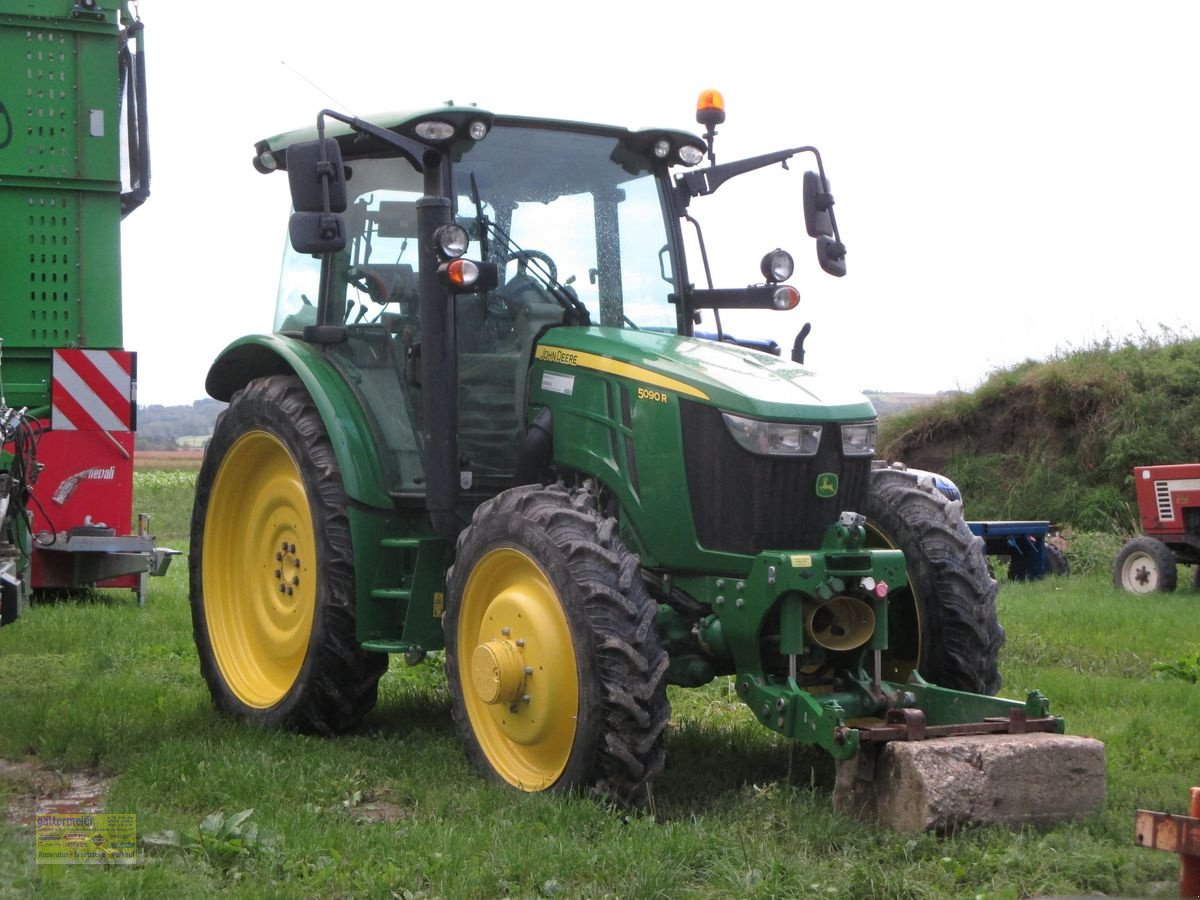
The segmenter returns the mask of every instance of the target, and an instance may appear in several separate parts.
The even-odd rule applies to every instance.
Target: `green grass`
[[[520,795],[482,781],[468,765],[451,721],[439,661],[409,669],[397,658],[381,683],[380,702],[359,733],[331,739],[259,731],[227,723],[214,714],[198,670],[187,603],[185,559],[179,558],[166,578],[155,580],[145,608],[124,592],[101,592],[88,601],[37,606],[16,625],[0,630],[0,755],[70,771],[90,770],[113,777],[107,811],[137,813],[140,836],[177,832],[184,847],[148,846],[140,867],[34,867],[31,834],[0,816],[0,895],[94,896],[463,897],[1016,897],[1079,894],[1176,895],[1178,857],[1133,846],[1133,811],[1139,807],[1185,812],[1189,787],[1200,783],[1200,684],[1155,675],[1154,664],[1195,658],[1200,630],[1200,593],[1137,598],[1114,593],[1101,575],[1002,587],[1000,606],[1009,637],[1002,665],[1009,697],[1036,687],[1048,694],[1072,733],[1093,735],[1107,744],[1109,777],[1107,807],[1091,821],[1041,831],[971,830],[949,838],[892,834],[848,822],[831,809],[832,765],[821,753],[791,745],[755,725],[723,680],[700,690],[674,692],[668,768],[655,789],[657,816],[631,815],[587,799]],[[25,787],[0,778],[0,808]],[[231,816],[252,809],[244,824],[230,828]],[[139,477],[140,500],[150,487]]]
[[[134,477],[134,511],[150,515],[150,530],[160,542],[181,546],[189,540],[192,503],[198,469],[165,470],[154,467],[143,468],[140,459]]]

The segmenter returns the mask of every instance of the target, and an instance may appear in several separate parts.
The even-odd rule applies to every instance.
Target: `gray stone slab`
[[[1105,745],[1091,738],[1038,733],[1021,735],[983,735],[887,743],[839,764],[833,796],[834,808],[846,815],[898,831],[926,831],[949,832],[965,826],[981,825],[1044,826],[1088,817],[1102,810],[1106,798]]]

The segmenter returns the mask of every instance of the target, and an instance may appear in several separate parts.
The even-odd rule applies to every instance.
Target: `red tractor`
[[[1177,564],[1194,565],[1192,585],[1200,589],[1200,463],[1134,467],[1136,493],[1143,534],[1128,541],[1117,555],[1113,571],[1114,587],[1138,594],[1173,591],[1177,585]]]

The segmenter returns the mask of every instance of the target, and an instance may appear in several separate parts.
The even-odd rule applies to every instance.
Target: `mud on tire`
[[[998,652],[1005,638],[994,606],[998,586],[988,571],[982,540],[970,532],[962,515],[962,505],[939,492],[928,477],[918,479],[900,469],[873,469],[869,497],[865,511],[872,544],[899,549],[904,552],[910,586],[891,595],[889,618],[889,651],[885,656],[890,678],[904,680],[914,666],[925,680],[942,687],[991,695],[999,690]]]
[[[389,664],[387,655],[360,650],[356,637],[353,557],[343,482],[324,424],[300,380],[288,375],[255,379],[236,394],[218,420],[197,480],[189,559],[191,610],[201,669],[215,705],[221,712],[257,725],[321,733],[343,732],[355,726],[376,703],[377,683]]]
[[[640,803],[664,762],[663,735],[671,713],[666,694],[667,658],[656,631],[656,605],[645,588],[637,558],[620,543],[617,520],[600,515],[590,491],[557,486],[528,485],[509,490],[480,506],[459,539],[455,563],[448,576],[447,607],[443,622],[447,648],[446,668],[453,713],[471,760],[486,777],[527,790],[567,791],[587,788],[621,803]],[[545,740],[528,740],[508,705],[490,697],[489,670],[476,661],[481,653],[490,666],[492,652],[528,654],[520,659],[536,672],[513,688],[511,710],[530,717],[547,716]],[[538,660],[570,669],[557,672],[568,693],[548,698]],[[556,640],[570,645],[553,647],[546,628],[520,631],[533,616],[566,621]]]

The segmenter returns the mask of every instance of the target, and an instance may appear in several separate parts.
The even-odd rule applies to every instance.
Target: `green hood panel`
[[[867,398],[788,360],[730,344],[654,332],[605,327],[571,328],[554,328],[538,343],[537,358],[547,364],[586,368],[623,376],[652,388],[666,390],[728,410],[761,418],[818,422],[870,420],[877,414]]]

